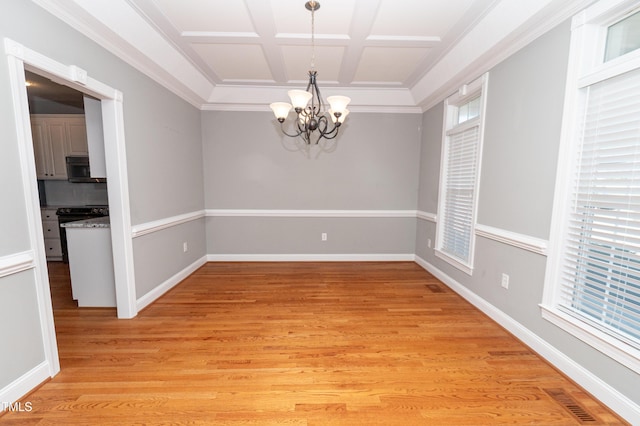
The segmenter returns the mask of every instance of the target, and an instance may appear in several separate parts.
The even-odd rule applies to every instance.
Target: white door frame
[[[122,93],[88,76],[86,71],[74,65],[65,65],[27,48],[12,40],[5,38],[4,43],[8,64],[22,174],[31,243],[35,256],[35,273],[44,344],[51,377],[60,370],[51,301],[50,290],[41,220],[39,199],[25,78],[25,68],[101,100],[107,172],[107,183],[111,229],[118,318],[134,318],[137,314],[128,183],[122,99]]]

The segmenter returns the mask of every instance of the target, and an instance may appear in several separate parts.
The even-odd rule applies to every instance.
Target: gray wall
[[[86,70],[90,76],[122,92],[124,113],[126,146],[128,160],[131,218],[134,225],[204,209],[200,124],[200,112],[31,2],[20,0],[3,0],[0,16],[0,39],[7,37],[64,64],[74,64]],[[0,307],[2,324],[12,324],[0,330],[0,390],[45,359],[35,294],[36,282],[32,271],[0,278]],[[27,221],[27,203],[22,189],[20,164],[6,56],[2,53],[0,71],[0,128],[3,136],[0,145],[0,185],[2,197],[0,212],[0,258],[31,249]],[[199,239],[193,235],[204,235],[204,220],[153,233],[153,245],[141,240],[134,243],[134,262],[138,297],[159,285],[205,254],[204,238]],[[193,241],[187,254],[167,261],[163,257],[173,254],[163,247],[182,248],[182,241]]]
[[[555,176],[560,136],[571,24],[566,22],[538,39],[490,71],[487,98],[486,124],[479,197],[478,223],[542,239],[549,239]],[[434,256],[433,249],[427,247],[427,239],[435,239],[435,224],[422,219],[417,227],[416,254],[453,279],[515,320],[636,403],[640,403],[640,395],[637,391],[640,376],[595,350],[543,319],[538,305],[542,300],[547,257],[481,237],[477,238],[473,277],[462,273]],[[423,119],[424,127],[438,126],[423,133],[420,193],[418,205],[424,210],[435,214],[437,206],[438,178],[432,170],[440,167],[434,161],[440,159],[442,132],[442,103],[425,113]],[[500,284],[502,272],[510,276],[510,290],[504,290]]]
[[[192,221],[168,228],[162,232],[156,232],[135,238],[133,242],[135,264],[150,266],[145,268],[136,268],[136,298],[140,298],[174,275],[202,258],[206,252],[205,230],[205,218]],[[188,251],[183,252],[183,243],[187,243]]]
[[[207,209],[330,210],[415,210],[417,206],[421,116],[417,114],[351,114],[342,129],[335,152],[328,154],[311,150],[310,155],[288,150],[293,141],[281,135],[272,113],[222,112],[202,112],[202,125],[204,162],[205,201]],[[209,254],[350,254],[413,253],[415,242],[415,218],[321,218],[209,217],[207,221],[207,246]],[[327,231],[328,240],[321,243],[319,235]]]
[[[41,331],[38,308],[36,301],[37,297],[35,282],[33,271],[24,271],[0,279],[0,323],[2,327],[0,334],[0,389],[17,379],[25,373],[45,360],[43,337]]]

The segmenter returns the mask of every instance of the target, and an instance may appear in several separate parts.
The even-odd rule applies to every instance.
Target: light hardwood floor
[[[290,425],[434,425],[531,424],[543,425],[626,424],[536,355],[532,351],[413,262],[374,262],[370,263],[208,263],[132,320],[116,320],[114,309],[78,309],[71,300],[68,270],[60,263],[49,263],[62,372],[22,400],[32,405],[32,412],[11,412],[0,417],[0,424],[111,425],[155,424]]]

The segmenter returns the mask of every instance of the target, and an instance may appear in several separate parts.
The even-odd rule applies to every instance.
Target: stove
[[[62,207],[57,209],[56,213],[58,217],[77,216],[97,216],[97,217],[109,215],[109,207],[104,205],[97,205],[95,206],[84,206],[66,207]]]
[[[58,219],[59,225],[65,223],[100,217],[109,216],[109,207],[106,205],[89,205],[85,206],[59,207],[56,212]],[[60,233],[62,252],[63,262],[68,264],[68,253],[66,237],[66,228],[60,226]]]

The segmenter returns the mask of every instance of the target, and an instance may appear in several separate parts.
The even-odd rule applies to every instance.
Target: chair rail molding
[[[0,257],[0,278],[1,278],[31,269],[36,267],[35,260],[35,256],[33,250],[28,250],[22,252]]]
[[[416,210],[333,210],[329,209],[325,210],[321,209],[315,210],[293,209],[285,210],[287,209],[206,209],[206,217],[326,217],[361,218],[368,217],[391,218],[395,217],[410,218],[415,218],[417,214]]]
[[[541,239],[534,237],[506,230],[485,225],[477,224],[475,227],[475,231],[476,235],[529,251],[541,255],[546,256],[548,251],[548,240]]]
[[[205,210],[199,210],[197,211],[191,212],[174,216],[161,219],[132,226],[132,238],[135,238],[152,233],[175,226],[205,217]]]

